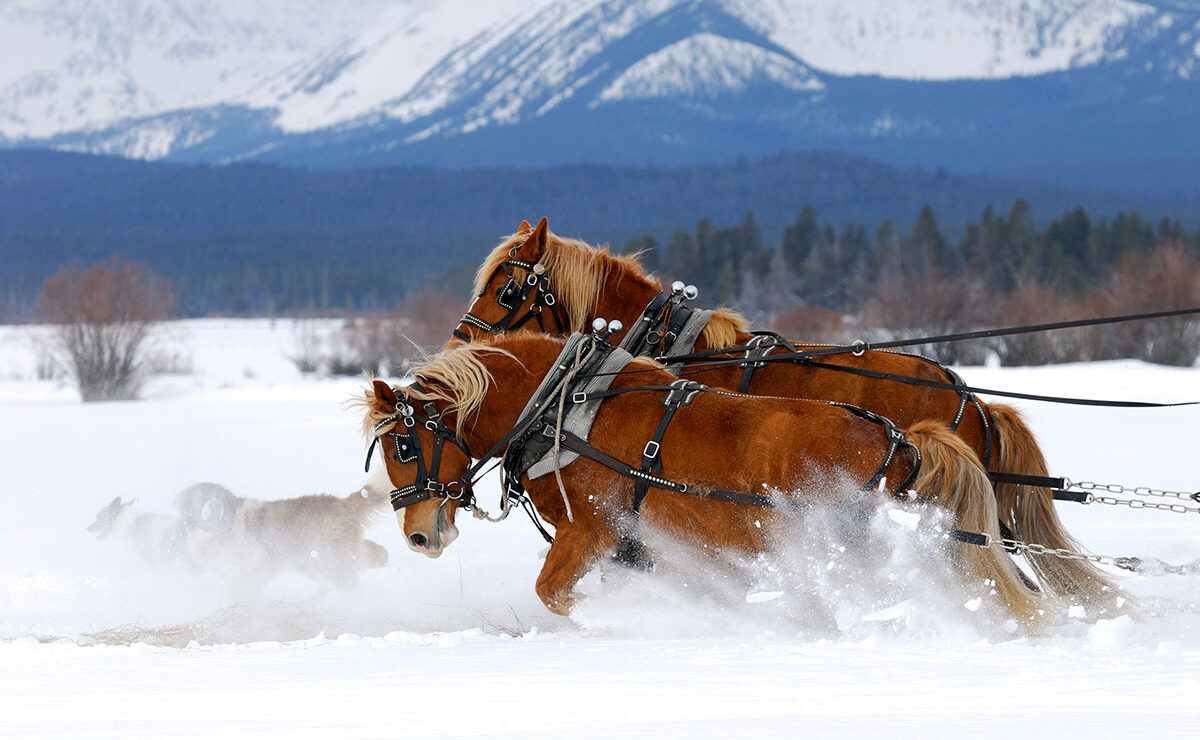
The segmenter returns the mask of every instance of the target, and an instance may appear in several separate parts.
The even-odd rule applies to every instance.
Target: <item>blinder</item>
[[[560,317],[556,306],[557,300],[551,288],[543,264],[530,263],[510,258],[500,264],[489,278],[489,284],[499,271],[503,270],[507,278],[504,284],[496,291],[495,298],[499,306],[508,312],[496,323],[489,323],[468,311],[453,331],[453,336],[463,341],[470,341],[470,335],[461,329],[463,323],[491,334],[518,329],[531,320],[536,320],[540,331],[544,334],[548,331],[543,318],[543,309],[547,307],[555,326],[555,333],[562,334],[567,330],[567,323]],[[514,266],[530,272],[524,281],[518,280],[513,271]],[[532,294],[532,299],[528,311],[518,317],[519,311]],[[475,298],[481,298],[486,294],[486,289]]]
[[[403,465],[415,464],[418,472],[413,483],[391,491],[390,500],[395,511],[423,501],[440,498],[457,501],[465,509],[470,510],[475,503],[470,481],[471,469],[461,479],[444,483],[438,480],[444,444],[448,441],[462,452],[470,462],[473,456],[466,442],[445,424],[435,406],[429,400],[423,403],[424,420],[418,417],[415,407],[402,401],[397,405],[395,414],[380,421],[375,427],[375,437],[368,451],[365,469],[369,470],[370,460],[376,443],[383,436],[391,436],[393,443],[392,459]],[[433,434],[432,457],[429,470],[426,469],[419,435],[415,433],[418,421]],[[397,431],[402,423],[404,431]]]

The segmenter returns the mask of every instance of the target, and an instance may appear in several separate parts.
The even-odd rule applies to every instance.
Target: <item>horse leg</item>
[[[570,525],[557,529],[554,541],[548,552],[536,584],[536,593],[550,611],[566,617],[576,601],[573,592],[574,585],[583,577],[589,566],[613,545],[613,537],[600,537],[597,532]]]

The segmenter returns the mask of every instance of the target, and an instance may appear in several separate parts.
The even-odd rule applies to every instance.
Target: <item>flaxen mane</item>
[[[423,367],[414,371],[413,376],[426,390],[418,390],[410,386],[403,389],[402,396],[415,400],[442,400],[448,403],[442,413],[455,412],[460,434],[465,419],[477,411],[491,385],[492,375],[479,357],[486,353],[512,354],[501,348],[479,344],[456,346],[438,353]],[[383,408],[372,389],[366,389],[361,403],[367,410],[363,422],[363,435],[369,438],[376,435],[375,425],[392,415],[391,411]]]
[[[647,273],[637,256],[613,254],[608,246],[594,247],[581,240],[563,238],[547,231],[546,252],[540,261],[545,267],[559,303],[567,313],[571,331],[587,331],[585,324],[588,316],[594,313],[602,287],[611,274],[618,273],[618,281],[625,279],[638,280],[662,290],[661,281]],[[709,347],[727,347],[737,344],[736,332],[746,329],[746,320],[730,308],[717,308],[702,334]],[[483,292],[495,271],[529,236],[530,230],[521,230],[504,239],[493,251],[477,271],[475,289],[477,295]]]
[[[546,252],[538,261],[545,266],[557,300],[566,312],[571,331],[587,331],[586,322],[589,315],[594,312],[602,288],[610,272],[615,269],[622,270],[625,274],[644,275],[644,269],[635,257],[612,254],[607,246],[601,248],[593,247],[581,240],[563,238],[547,231]],[[480,267],[476,276],[476,294],[482,293],[495,270],[509,257],[510,250],[521,245],[530,233],[526,231],[520,231],[503,240]]]
[[[501,336],[495,341],[498,345],[479,342],[454,346],[437,354],[425,365],[412,371],[413,377],[427,390],[419,391],[410,386],[401,389],[403,397],[413,400],[440,400],[449,403],[441,412],[455,412],[458,430],[461,434],[464,421],[478,410],[492,384],[492,374],[482,360],[485,354],[500,354],[516,359],[503,345],[519,342],[526,338],[518,336]],[[393,415],[393,411],[383,407],[373,390],[368,387],[354,404],[366,408],[362,425],[364,437],[368,439],[391,428],[376,429],[376,425]],[[662,369],[662,365],[650,358],[639,357],[632,359],[631,366]]]

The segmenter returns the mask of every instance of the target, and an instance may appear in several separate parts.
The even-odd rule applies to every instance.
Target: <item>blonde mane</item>
[[[745,319],[735,311],[723,307],[715,310],[703,332],[703,338],[710,348],[732,347],[737,344],[737,331],[745,331],[747,324]]]
[[[595,311],[602,287],[613,271],[619,271],[623,279],[639,280],[662,291],[663,287],[659,279],[647,273],[637,256],[613,254],[608,246],[594,247],[581,240],[563,238],[547,231],[546,252],[539,261],[545,266],[560,306],[567,312],[571,331],[584,332],[590,328],[585,325],[587,317]],[[712,349],[737,345],[737,332],[746,330],[747,321],[735,311],[722,307],[715,310],[703,333],[704,340]],[[531,233],[523,229],[503,239],[477,270],[475,282],[475,296],[482,293],[493,275],[514,249],[520,247]],[[524,279],[525,271],[515,267],[518,279]]]
[[[403,399],[422,401],[426,400],[443,401],[449,404],[441,410],[443,415],[454,413],[456,418],[456,432],[461,433],[466,419],[478,411],[492,383],[492,375],[482,360],[484,354],[501,354],[512,358],[511,353],[500,347],[478,344],[463,344],[444,350],[431,358],[424,366],[413,371],[413,376],[426,390],[418,390],[410,385],[396,390]],[[365,437],[375,436],[375,426],[393,414],[381,408],[381,403],[372,390],[366,389],[362,403],[368,409],[362,424]]]
[[[545,268],[559,305],[566,311],[571,331],[587,331],[586,322],[588,315],[594,312],[603,285],[613,270],[621,270],[624,275],[654,283],[636,257],[613,254],[608,246],[594,247],[581,240],[562,238],[548,231],[546,249],[539,261]],[[504,239],[492,252],[476,272],[475,294],[479,295],[485,290],[490,279],[503,262],[510,258],[510,251],[522,245],[529,235],[528,231],[520,231]],[[519,278],[525,278],[525,271],[514,268]]]

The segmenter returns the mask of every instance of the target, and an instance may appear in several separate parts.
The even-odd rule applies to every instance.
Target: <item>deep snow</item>
[[[84,528],[113,496],[137,497],[141,508],[170,515],[172,496],[191,483],[210,479],[246,496],[273,500],[313,492],[352,493],[365,483],[358,413],[345,405],[363,381],[302,378],[285,357],[296,349],[296,330],[288,321],[206,320],[171,324],[164,343],[191,372],[156,379],[139,402],[82,405],[66,384],[35,379],[34,328],[0,326],[0,483],[5,505],[0,531],[0,736],[501,736],[791,736],[795,735],[1008,736],[1018,733],[1194,736],[1200,675],[1200,576],[1128,577],[1123,583],[1141,604],[1140,616],[1095,620],[1080,612],[1035,634],[1011,628],[955,585],[927,532],[908,530],[903,512],[881,510],[865,539],[847,548],[820,512],[793,527],[786,545],[770,558],[741,565],[737,577],[702,572],[629,574],[606,568],[584,580],[588,597],[569,620],[548,614],[532,591],[544,543],[522,517],[491,525],[460,516],[461,538],[436,562],[407,551],[391,516],[380,517],[369,534],[391,551],[389,566],[365,574],[359,587],[321,597],[303,577],[281,576],[255,598],[232,600],[219,576],[145,564],[114,541],[97,542]],[[1056,473],[1082,480],[1196,490],[1197,407],[1122,410],[1014,402],[1027,412]],[[1200,400],[1200,370],[1155,367],[1131,361],[1023,369],[961,368],[968,381],[983,387],[1066,395],[1165,401]],[[1092,551],[1185,563],[1200,559],[1200,515],[1058,504],[1069,529]],[[480,490],[486,506],[495,502],[494,481]]]

